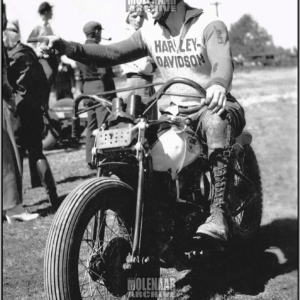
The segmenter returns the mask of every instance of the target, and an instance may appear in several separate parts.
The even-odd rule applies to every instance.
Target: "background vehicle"
[[[145,277],[155,279],[160,277],[160,266],[172,267],[179,261],[191,267],[209,261],[227,248],[235,247],[252,242],[260,225],[262,210],[262,194],[259,170],[255,155],[250,145],[252,140],[251,134],[245,131],[238,137],[234,146],[236,161],[235,165],[234,186],[229,199],[231,215],[229,219],[230,235],[228,242],[223,244],[210,239],[193,240],[197,228],[208,217],[212,192],[206,146],[190,128],[191,120],[187,117],[164,115],[158,120],[147,120],[147,113],[170,86],[177,83],[186,84],[196,89],[201,97],[205,97],[205,91],[195,82],[182,78],[176,78],[167,82],[151,97],[143,100],[138,96],[133,96],[124,102],[119,98],[115,98],[112,103],[99,96],[88,96],[93,99],[97,99],[112,112],[104,128],[97,131],[95,146],[93,150],[93,161],[98,171],[97,177],[87,181],[72,191],[58,210],[50,230],[46,246],[45,259],[45,291],[48,299],[107,299],[128,299],[140,289],[135,285],[131,290],[127,281]],[[79,131],[78,103],[87,95],[82,95],[75,100],[74,109],[75,115],[73,133],[78,135]],[[158,291],[153,280],[149,287],[150,291]],[[158,298],[158,294],[149,295],[142,295],[147,299]]]
[[[71,138],[72,126],[72,111],[74,100],[70,98],[66,98],[58,100],[54,103],[52,107],[48,111],[48,118],[44,113],[44,120],[43,143],[43,150],[50,150],[58,144],[63,145],[74,144],[74,139]],[[80,115],[80,133],[83,134],[87,124],[87,112]],[[83,103],[81,103],[81,108],[84,108]]]

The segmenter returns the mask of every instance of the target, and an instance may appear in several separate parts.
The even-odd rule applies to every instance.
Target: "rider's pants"
[[[211,110],[207,110],[207,105],[197,112],[189,115],[189,116],[193,121],[193,130],[198,134],[200,139],[206,143],[208,147],[208,154],[210,154],[213,150],[218,149],[223,149],[233,145],[234,139],[240,135],[246,123],[245,121],[244,110],[234,97],[230,94],[228,94],[224,114],[223,112],[219,117],[216,113],[212,115]]]

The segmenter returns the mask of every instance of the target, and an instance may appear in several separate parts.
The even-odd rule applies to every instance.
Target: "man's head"
[[[165,20],[167,19],[169,15],[172,11],[176,10],[176,5],[183,0],[145,0],[144,3],[148,6],[148,10],[152,16],[153,19],[158,21]]]
[[[42,3],[41,3],[38,9],[39,14],[44,18],[42,19],[49,20],[51,19],[53,15],[53,11],[52,10],[53,6],[51,6],[48,2],[44,2]]]
[[[143,25],[145,19],[147,19],[147,15],[142,6],[136,6],[129,10],[128,15],[126,19],[126,22],[132,27],[136,30],[140,29]]]
[[[19,23],[16,19],[15,21],[8,21],[7,24],[6,28],[3,33],[3,41],[5,46],[9,49],[13,49],[20,40],[20,36]]]
[[[99,43],[101,40],[102,31],[103,29],[100,23],[93,21],[91,21],[84,25],[83,30],[87,38],[94,39]]]

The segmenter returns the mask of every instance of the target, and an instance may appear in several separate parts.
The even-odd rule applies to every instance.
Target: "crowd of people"
[[[3,151],[4,155],[4,170],[3,177],[4,189],[3,196],[4,202],[3,209],[7,220],[10,224],[16,220],[25,221],[38,218],[39,214],[31,214],[22,208],[22,178],[24,157],[28,156],[32,189],[43,185],[54,211],[59,207],[60,203],[56,190],[56,184],[49,164],[42,150],[42,133],[44,128],[43,117],[44,110],[48,110],[50,93],[55,93],[56,100],[75,97],[82,93],[95,94],[116,89],[113,77],[115,76],[111,67],[99,68],[92,64],[86,64],[78,63],[63,56],[52,54],[45,58],[37,43],[22,44],[18,20],[6,20],[5,4],[3,4],[3,44],[4,64],[3,69],[4,87],[7,93],[3,93],[4,107],[3,113],[4,119],[3,123],[4,141]],[[152,82],[155,66],[154,61],[150,62],[150,57],[132,63],[124,64],[121,68],[127,79],[127,84],[134,86]],[[101,106],[93,110],[88,111],[88,116],[86,132],[86,164],[88,168],[93,169],[91,162],[92,158],[91,152],[94,142],[93,130],[101,127],[108,116],[108,111]],[[38,8],[39,21],[29,35],[28,40],[36,37],[54,35],[50,22],[53,16],[53,6],[46,2],[42,2]],[[86,38],[85,44],[100,44],[102,37],[102,27],[100,23],[95,21],[90,21],[82,27]],[[126,32],[130,34],[141,27],[147,15],[143,13],[127,12],[126,17]],[[155,92],[152,87],[130,92],[144,96],[150,96]],[[88,107],[95,105],[95,101],[86,99],[84,104]],[[110,100],[117,96],[115,92],[106,97]],[[154,111],[153,118],[158,116]]]
[[[111,79],[111,66],[119,64],[123,65],[128,84],[135,86],[141,83],[151,83],[153,78],[152,73],[157,66],[164,81],[180,76],[193,80],[201,85],[206,91],[205,100],[188,96],[192,94],[197,95],[196,91],[188,86],[179,84],[170,88],[172,93],[187,94],[181,97],[171,97],[170,105],[163,113],[175,115],[188,116],[192,121],[192,128],[203,142],[207,144],[209,161],[211,168],[211,175],[213,194],[211,206],[211,214],[203,224],[199,226],[195,234],[207,236],[226,241],[228,236],[228,228],[227,221],[230,214],[228,203],[230,188],[233,183],[234,160],[233,145],[236,137],[241,133],[245,123],[244,110],[235,98],[230,94],[233,75],[233,61],[230,48],[227,26],[217,17],[206,13],[201,9],[193,8],[182,0],[176,0],[176,9],[168,10],[169,0],[148,0],[147,3],[149,15],[153,20],[146,26],[142,25],[147,17],[142,6],[132,6],[125,19],[128,32],[128,37],[121,42],[108,45],[100,45],[101,33],[103,29],[98,22],[90,22],[83,27],[87,38],[85,44],[66,41],[50,33],[47,19],[51,18],[51,6],[44,3],[39,9],[44,25],[35,30],[33,36],[47,35],[45,42],[37,46],[38,57],[45,70],[45,58],[51,68],[51,55],[55,51],[81,64],[80,69],[83,75],[83,91],[104,91],[109,88],[114,88]],[[89,115],[89,130],[100,126],[106,117],[106,112],[99,110]],[[136,90],[135,92],[147,97],[153,93],[152,89]],[[92,60],[94,65],[85,65]],[[51,81],[51,74],[46,78]],[[89,160],[87,152],[87,164]]]

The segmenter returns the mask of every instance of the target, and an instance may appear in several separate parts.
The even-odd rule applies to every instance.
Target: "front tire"
[[[121,181],[103,177],[89,180],[78,187],[67,197],[56,214],[50,230],[46,245],[44,267],[45,291],[47,299],[56,300],[99,299],[127,299],[127,278],[133,276],[122,268],[126,260],[127,255],[131,253],[134,217],[135,213],[135,193],[130,187]]]

